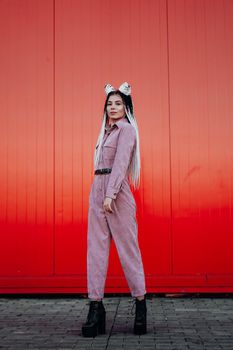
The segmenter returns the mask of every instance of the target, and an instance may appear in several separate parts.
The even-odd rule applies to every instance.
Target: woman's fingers
[[[108,211],[112,213],[113,211],[109,203]]]
[[[113,211],[110,205],[105,205],[104,207],[105,211],[109,212],[113,212]]]
[[[103,206],[105,211],[112,213],[113,211],[111,207],[111,205],[112,199],[108,197],[106,197],[104,201],[104,205]]]

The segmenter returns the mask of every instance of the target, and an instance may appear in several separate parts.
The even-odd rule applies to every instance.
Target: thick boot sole
[[[99,322],[92,325],[85,325],[85,323],[82,327],[82,335],[85,337],[95,337],[99,334],[105,334],[106,330],[105,328],[106,320],[106,314],[104,314],[100,320],[99,321]]]

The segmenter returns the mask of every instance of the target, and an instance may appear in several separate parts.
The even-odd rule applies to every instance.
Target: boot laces
[[[98,311],[99,305],[97,302],[91,302],[90,300],[89,305],[89,310],[87,318],[88,322],[92,321],[91,320]]]
[[[140,318],[143,317],[144,313],[144,308],[143,303],[142,305],[139,301],[137,305],[137,298],[135,297],[132,302],[133,302],[133,304],[131,310],[131,315],[135,315],[136,312],[136,317]],[[135,310],[133,312],[133,309],[137,309]]]
[[[135,315],[136,303],[136,298],[133,298],[132,301],[131,315]]]

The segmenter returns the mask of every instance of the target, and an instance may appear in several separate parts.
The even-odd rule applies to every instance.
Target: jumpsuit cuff
[[[106,192],[106,193],[105,197],[109,197],[113,199],[116,199],[117,193],[116,189],[110,188],[108,188]]]

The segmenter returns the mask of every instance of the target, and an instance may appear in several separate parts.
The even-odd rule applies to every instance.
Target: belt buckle
[[[111,172],[109,168],[103,168],[101,169],[97,169],[96,174],[103,174],[110,173]]]

